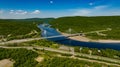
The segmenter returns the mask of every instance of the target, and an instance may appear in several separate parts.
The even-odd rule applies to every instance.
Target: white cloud
[[[74,9],[74,12],[73,15],[77,15],[77,16],[91,16],[91,15],[95,15],[96,13],[98,15],[100,14],[98,12],[100,12],[100,11],[103,12],[105,8],[109,7],[107,5],[100,5],[100,6],[96,6],[90,9],[78,9],[76,10]],[[92,4],[91,4],[92,5]],[[98,14],[97,13],[98,13]]]
[[[104,9],[108,7],[107,5],[102,5],[94,7],[94,9],[99,10]]]
[[[11,14],[20,15],[24,15],[28,13],[27,11],[21,10],[10,10],[9,14],[10,13]]]
[[[111,14],[114,15],[120,15],[120,10],[115,10],[117,11],[111,11]]]
[[[74,15],[86,16],[87,15],[91,13],[91,11],[86,9],[81,9],[83,10],[79,10],[74,13]]]
[[[50,4],[53,4],[53,1],[50,1]]]
[[[14,10],[10,10],[9,14],[10,12],[10,14],[14,14]]]
[[[90,2],[92,3],[89,3],[90,7],[91,6],[95,3]]]
[[[42,12],[40,10],[36,10],[31,13],[32,14],[40,14]]]
[[[0,10],[0,14],[4,13],[3,12],[3,10]]]
[[[21,10],[17,10],[15,13],[15,14],[24,15],[28,13],[27,11]]]

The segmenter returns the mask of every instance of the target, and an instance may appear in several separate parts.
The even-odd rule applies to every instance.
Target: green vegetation
[[[40,30],[37,26],[38,24],[48,21],[52,20],[52,18],[48,18],[44,19],[32,18],[34,19],[0,19],[0,40],[6,40],[4,39],[8,40],[17,39],[28,38],[40,36]]]
[[[55,66],[60,67],[83,67],[87,66],[92,67],[103,67],[101,66],[109,67],[113,67],[115,66],[110,66],[112,65],[108,66],[108,65],[95,62],[92,62],[80,60],[72,58],[69,58],[73,55],[69,54],[65,54],[54,52],[43,50],[35,49],[29,50],[21,48],[19,49],[14,49],[10,48],[8,49],[0,48],[0,60],[5,59],[9,59],[14,62],[14,67],[34,67],[32,66],[37,67],[57,67]],[[44,60],[38,63],[35,59],[35,58],[39,57],[37,56],[40,56],[44,58]],[[89,60],[92,59],[90,60],[98,60],[92,58],[83,57],[79,56],[74,56],[77,58],[85,58]],[[102,61],[110,63],[114,63],[112,62],[101,60],[99,60],[97,61]],[[116,62],[115,64],[117,64]],[[33,52],[34,51],[36,52]],[[37,54],[38,53],[40,54]]]
[[[36,41],[26,42],[25,41],[26,46],[27,44],[31,46],[33,45],[34,46],[39,46],[48,47],[55,48],[59,48],[60,44],[58,44],[54,42],[46,40],[34,40]]]
[[[76,55],[75,57],[88,59],[93,60],[95,60],[105,62],[111,63],[118,64],[120,65],[120,63],[116,62],[109,61],[102,59],[96,58],[98,59],[92,58],[91,58],[83,56]]]
[[[36,62],[35,59],[38,55],[38,54],[30,50],[24,49],[6,49],[0,48],[0,60],[5,59],[12,59],[10,60],[15,61],[14,66],[15,67],[32,67],[36,65],[37,64],[37,60]]]
[[[40,46],[53,48],[59,48],[60,44],[58,44],[54,42],[46,40],[35,40],[33,41],[21,43],[8,44],[5,45],[8,46]]]
[[[110,66],[93,62],[82,61],[77,59],[73,59],[62,57],[55,57],[58,55],[65,56],[69,57],[73,55],[69,54],[65,54],[52,52],[43,50],[39,51],[39,49],[33,48],[32,50],[22,49],[8,49],[0,48],[0,60],[5,59],[10,59],[15,62],[14,65],[14,67],[57,67],[83,67],[87,66],[92,67],[100,67],[105,66],[109,67],[113,67],[115,66]],[[120,39],[120,34],[119,36],[120,30],[119,32],[120,26],[120,22],[119,24],[120,17],[118,16],[114,17],[110,16],[112,17],[69,17],[59,18],[52,21],[51,23],[53,26],[54,27],[60,29],[60,31],[64,32],[70,28],[78,32],[84,31],[83,32],[95,31],[98,30],[103,30],[107,28],[111,28],[112,29],[111,31],[103,32],[102,33],[102,34],[106,34],[106,36],[102,36],[97,34],[98,33],[91,34],[87,34],[86,36],[91,38],[98,39],[98,38],[105,39]],[[32,19],[23,19],[11,20],[13,19],[5,20],[1,19],[0,22],[0,41],[4,40],[4,39],[8,40],[17,39],[28,38],[32,38],[40,36],[40,30],[41,29],[37,28],[37,25],[42,23],[45,21],[49,21],[53,20],[51,18],[45,19],[41,19],[36,18]],[[83,53],[86,54],[90,54],[90,52],[92,51],[91,55],[95,55],[102,56],[111,58],[120,59],[120,51],[109,49],[103,49],[99,50],[95,48],[91,48],[83,47],[80,51],[80,47],[75,47],[75,52]],[[55,43],[50,41],[44,40],[37,40],[33,41],[21,43],[9,44],[5,45],[7,46],[39,46],[44,47],[59,48],[60,44]],[[35,58],[39,56],[39,55],[44,57],[45,58],[42,62],[38,63],[39,62],[35,61]],[[87,58],[89,59],[93,59],[93,58]],[[77,56],[80,57],[81,59],[81,56]],[[98,60],[96,59],[94,59],[94,60]],[[32,52],[35,51],[37,52]],[[73,33],[75,33],[74,31]]]
[[[75,46],[77,47],[72,46],[70,47],[74,47],[74,51],[80,53],[86,54],[90,54],[90,50],[91,52],[91,54],[94,55],[106,57],[117,59],[120,59],[120,51],[119,50],[107,49],[103,49],[91,48],[85,47]],[[60,47],[61,45],[62,44],[58,44],[54,42],[46,40],[35,40],[33,41],[21,43],[7,44],[5,45],[8,46],[15,46],[13,47],[20,46],[35,46],[46,47],[55,48],[56,49]],[[68,47],[69,47],[69,46],[68,45]]]
[[[71,33],[76,33],[76,32],[80,33],[81,32],[85,33],[86,32],[97,31],[101,30],[112,29],[111,31],[101,32],[100,33],[104,35],[96,34],[98,33],[87,34],[86,36],[90,38],[97,39],[120,39],[120,30],[119,30],[120,28],[120,24],[119,19],[120,21],[120,16],[108,16],[94,17],[81,17],[77,16],[75,17],[64,17],[58,18],[50,22],[53,26],[54,27],[59,29],[60,31],[65,32],[70,28],[72,28],[74,31]]]
[[[106,57],[117,59],[120,59],[120,51],[115,50],[111,49],[102,49],[98,50],[97,48],[93,48],[81,47],[77,46],[76,48],[75,46],[75,52],[83,53],[86,54],[90,54],[90,50],[92,55],[96,55]]]
[[[120,64],[119,62],[114,62],[114,61],[108,61],[109,60],[99,59],[98,57],[97,59],[94,58],[86,57],[86,56],[82,56],[82,55],[74,55],[74,57],[73,56],[72,54],[66,54],[66,53],[51,52],[51,51],[47,51],[46,50],[44,51],[44,50],[41,50],[42,52],[44,52],[45,55],[44,56],[48,57],[44,61],[49,60],[49,57],[50,59],[55,58],[57,56],[57,58],[61,58],[62,57],[63,58],[64,57],[66,60],[65,63],[66,63],[68,58],[72,58],[72,60],[71,61],[76,59],[73,59],[73,58],[77,58],[78,59],[78,58],[88,59],[88,60],[96,60],[96,61],[107,62],[108,63],[118,64],[119,65]],[[99,66],[101,67],[104,66],[104,64],[101,64],[102,66]],[[86,66],[83,64],[83,67]],[[90,67],[93,67],[94,65],[91,66]],[[61,62],[62,64],[65,64]],[[95,64],[98,64],[98,63],[95,63]],[[84,63],[85,61],[83,61]],[[111,65],[110,67],[112,67]],[[42,65],[45,66],[45,65]],[[46,66],[48,66],[46,65]],[[54,57],[53,57],[54,56]],[[73,58],[72,58],[73,57]],[[56,63],[57,63],[57,62]],[[72,63],[72,62],[71,62]],[[40,64],[41,64],[41,63]],[[68,64],[69,65],[69,64]],[[88,65],[89,66],[89,65]],[[107,66],[106,66],[107,67]],[[109,67],[109,66],[108,66]],[[113,67],[114,67],[114,66]]]
[[[109,66],[102,64],[92,62],[88,62],[80,60],[67,58],[58,57],[54,57],[52,58],[46,59],[37,66],[40,67],[100,67],[104,66],[111,67],[115,67],[113,66]]]

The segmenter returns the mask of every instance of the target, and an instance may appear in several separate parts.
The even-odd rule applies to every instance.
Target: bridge
[[[54,36],[46,37],[43,37],[43,39],[51,38],[62,37],[66,37],[79,36],[89,34],[93,33],[97,33],[98,34],[102,32],[111,31],[113,29],[109,28],[108,28],[104,30],[92,31],[91,32],[79,33],[72,34],[71,31],[72,33],[72,29],[71,28],[68,30],[70,34],[64,35],[58,35]],[[46,36],[47,34],[46,30],[43,30],[43,32],[45,35]]]
[[[64,37],[70,37],[77,36],[81,36],[81,34],[88,34],[93,33],[97,33],[113,30],[109,28],[109,29],[104,30],[94,31],[83,33],[78,33],[65,35],[59,35],[46,37],[36,38],[30,38],[26,39],[14,40],[4,42],[0,42],[0,45],[11,44],[15,43],[19,43],[31,41],[36,40],[47,39],[51,38]],[[46,36],[46,31],[44,29],[44,33]]]

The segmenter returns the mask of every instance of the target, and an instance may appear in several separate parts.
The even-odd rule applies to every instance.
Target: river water
[[[64,36],[60,37],[50,38],[47,39],[61,44],[75,46],[79,46],[93,48],[104,49],[108,48],[111,49],[120,50],[120,43],[104,43],[90,42],[83,42],[70,39]],[[46,25],[42,24],[38,26],[42,32],[41,35],[43,37],[49,37],[53,36],[62,35],[57,31],[56,30],[56,29],[50,27],[50,25]]]

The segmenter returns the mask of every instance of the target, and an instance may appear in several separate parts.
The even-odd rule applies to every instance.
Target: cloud
[[[9,14],[10,13],[11,14],[20,15],[24,15],[28,13],[27,11],[21,10],[10,10]]]
[[[40,10],[36,10],[31,13],[32,14],[40,14],[42,12]]]
[[[14,14],[14,10],[10,10],[9,14],[10,12],[10,14]]]
[[[102,5],[94,7],[94,9],[99,10],[104,9],[108,7],[107,5]]]
[[[20,15],[33,14],[40,14],[41,13],[40,10],[34,10],[33,12],[29,12],[24,10],[11,10],[10,9],[9,14]]]
[[[114,15],[120,15],[120,10],[115,10],[111,11],[111,14]]]
[[[0,10],[0,14],[4,13],[3,12],[3,10]]]
[[[28,13],[27,11],[19,10],[18,9],[15,13],[15,14],[24,15]]]
[[[53,4],[53,1],[50,1],[50,4]]]
[[[91,13],[91,11],[86,9],[81,9],[83,10],[79,10],[74,13],[74,15],[78,15],[83,16],[87,15]]]
[[[90,2],[92,3],[89,3],[90,7],[91,6],[95,3]]]
[[[109,6],[106,5],[99,5],[101,6],[96,6],[92,8],[86,9],[79,9],[75,10],[74,8],[74,12],[73,15],[82,16],[88,16],[97,14],[97,12],[100,12],[105,11],[103,10]],[[92,5],[92,4],[91,3],[91,5]],[[98,14],[99,14],[100,13],[98,13]]]

